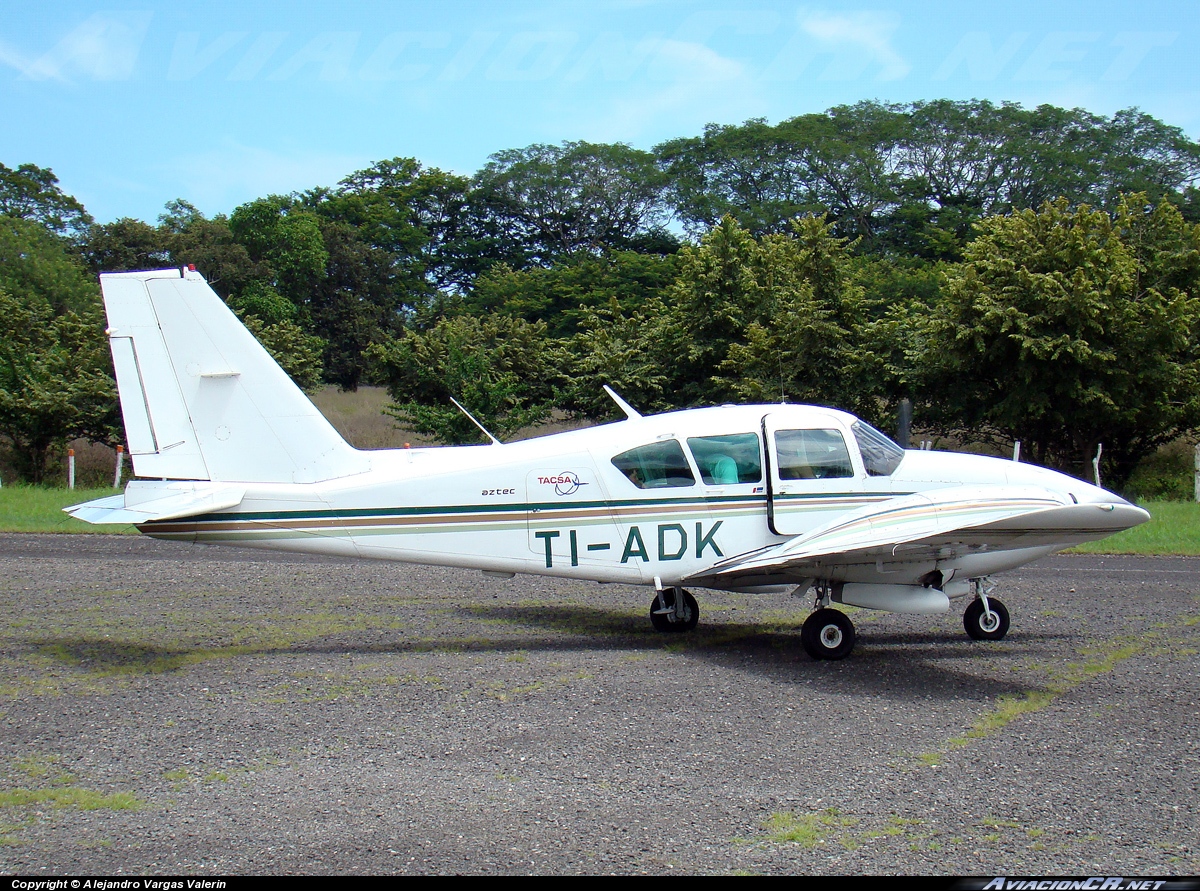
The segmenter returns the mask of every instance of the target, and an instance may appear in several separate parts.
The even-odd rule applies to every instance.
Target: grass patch
[[[994,709],[980,718],[965,735],[970,738],[984,738],[1005,727],[1013,721],[1025,715],[1037,712],[1049,705],[1057,698],[1058,692],[1040,691],[1031,691],[1018,695],[1005,695],[998,697]]]
[[[1192,502],[1171,502],[1161,501],[1140,504],[1151,513],[1151,521],[1100,541],[1087,543],[1071,549],[1069,553],[1160,555],[1200,555],[1200,504]]]
[[[144,804],[130,793],[116,793],[105,795],[97,791],[74,786],[58,788],[33,790],[22,788],[0,790],[0,807],[19,807],[42,804],[61,809],[86,810],[139,810]]]
[[[857,819],[841,816],[836,808],[829,808],[816,813],[796,815],[790,812],[779,812],[771,814],[764,823],[770,840],[777,843],[794,843],[806,848],[813,848],[823,844],[833,835],[839,843],[845,843],[839,830],[845,830],[857,825]]]
[[[61,786],[67,785],[74,781],[75,777],[58,766],[59,756],[55,755],[31,755],[14,761],[14,769],[34,780]]]
[[[1147,650],[1161,636],[1156,632],[1149,632],[1136,639],[1122,638],[1080,650],[1084,662],[1069,663],[1062,669],[1055,672],[1054,680],[1045,689],[1028,691],[1024,693],[1003,695],[996,699],[994,707],[983,715],[963,735],[950,738],[941,749],[916,755],[916,759],[926,767],[935,768],[941,765],[946,754],[969,745],[972,741],[985,738],[1003,729],[1023,716],[1035,713],[1053,704],[1057,698],[1093,678],[1111,671],[1122,662]]]
[[[70,490],[21,485],[7,485],[0,488],[0,532],[43,533],[69,533],[136,534],[136,529],[131,525],[93,525],[73,518],[62,512],[62,508],[84,502],[117,494],[112,488]]]

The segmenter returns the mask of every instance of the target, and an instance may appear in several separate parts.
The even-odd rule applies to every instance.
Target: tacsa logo
[[[555,495],[564,496],[574,494],[583,486],[589,484],[581,481],[577,473],[570,471],[564,471],[554,475],[536,477],[541,485],[554,485]]]

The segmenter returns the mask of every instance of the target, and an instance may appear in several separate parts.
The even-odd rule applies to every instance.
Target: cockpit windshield
[[[856,420],[851,426],[851,430],[858,444],[866,470],[870,476],[890,476],[904,459],[905,451],[888,437],[876,429],[860,420]]]

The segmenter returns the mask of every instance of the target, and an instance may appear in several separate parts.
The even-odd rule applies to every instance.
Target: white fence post
[[[116,461],[113,488],[119,490],[122,476],[124,456],[124,449],[123,445],[117,445],[116,450]]]
[[[1015,440],[1014,443],[1012,460],[1015,462],[1020,462],[1021,440]]]
[[[75,453],[74,449],[68,449],[68,489],[73,490],[75,487]]]
[[[1194,450],[1194,465],[1195,469],[1194,482],[1194,498],[1196,502],[1200,503],[1200,443],[1197,443]]]

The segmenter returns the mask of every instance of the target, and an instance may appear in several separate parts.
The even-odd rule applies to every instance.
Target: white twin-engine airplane
[[[968,598],[963,623],[972,639],[1001,640],[1009,629],[1008,611],[990,592],[989,576],[1081,542],[1098,539],[1149,520],[1147,512],[1100,488],[1048,469],[999,459],[933,451],[905,451],[869,425],[842,411],[805,405],[723,406],[644,417],[610,391],[627,418],[620,422],[502,445],[362,451],[349,446],[194,270],[102,274],[101,281],[129,450],[137,477],[121,494],[66,509],[91,523],[131,523],[156,538],[465,567],[503,578],[519,573],[654,586],[649,618],[657,631],[688,631],[696,626],[699,609],[687,586],[742,592],[813,591],[816,607],[802,627],[802,645],[816,659],[844,659],[855,645],[854,625],[833,603],[903,613],[934,614],[948,611],[951,599]]]

